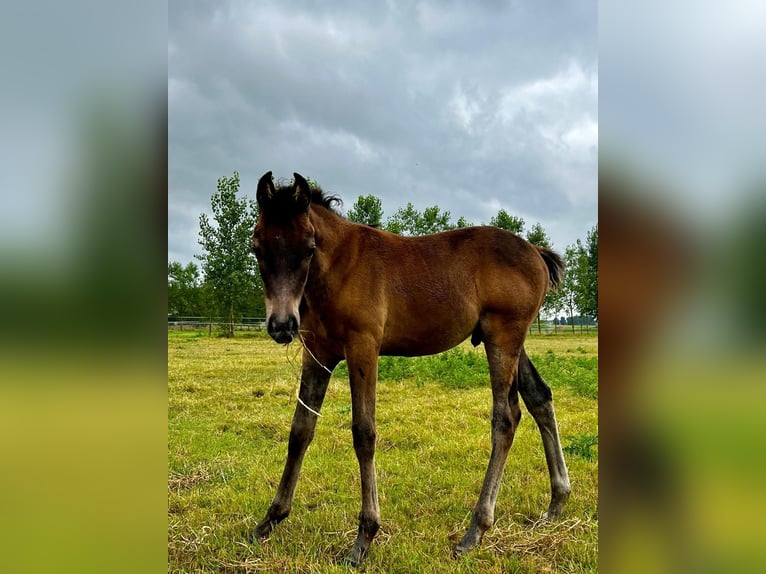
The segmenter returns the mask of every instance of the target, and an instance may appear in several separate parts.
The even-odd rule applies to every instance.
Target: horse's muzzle
[[[282,320],[277,320],[273,315],[268,319],[267,326],[267,331],[274,341],[280,344],[286,344],[292,342],[298,331],[298,320],[293,316],[289,316]]]

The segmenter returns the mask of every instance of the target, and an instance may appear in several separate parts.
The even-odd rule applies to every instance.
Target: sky
[[[527,228],[540,221],[559,251],[585,236],[597,222],[598,116],[598,34],[596,2],[503,1],[455,2],[313,2],[296,0],[247,2],[170,1],[168,17],[168,259],[188,263],[201,249],[197,243],[199,214],[210,211],[210,200],[218,178],[240,172],[242,194],[254,198],[257,181],[267,170],[287,180],[297,171],[343,199],[346,211],[362,194],[380,197],[386,217],[409,202],[419,209],[434,205],[476,224],[487,223],[501,208],[526,220]]]
[[[763,143],[766,121],[763,107],[766,94],[766,74],[762,73],[766,48],[766,4],[757,0],[733,0],[729,2],[693,0],[626,2],[619,0],[599,3],[599,29],[601,82],[599,92],[600,137],[602,160],[606,152],[632,164],[633,171],[657,180],[672,191],[672,199],[665,189],[663,201],[672,200],[678,213],[705,225],[748,206],[754,183],[763,189],[766,160]]]

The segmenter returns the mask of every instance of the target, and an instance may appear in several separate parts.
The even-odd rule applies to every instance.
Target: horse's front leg
[[[254,540],[267,538],[275,526],[287,517],[291,508],[304,455],[314,435],[317,417],[312,411],[320,412],[332,371],[337,364],[337,360],[330,360],[320,365],[321,354],[314,353],[320,359],[314,359],[305,349],[303,355],[301,381],[299,395],[301,402],[297,402],[291,426],[286,463],[275,497],[264,518],[253,530],[251,538]]]
[[[378,370],[378,346],[371,340],[362,345],[355,345],[353,352],[348,353],[347,361],[349,372],[352,402],[352,426],[353,444],[360,468],[361,480],[362,507],[359,516],[358,537],[346,560],[353,566],[359,565],[366,553],[380,526],[380,518],[374,461],[376,435],[375,412],[376,399],[375,395]]]

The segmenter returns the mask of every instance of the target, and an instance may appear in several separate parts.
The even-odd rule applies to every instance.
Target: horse
[[[249,536],[254,542],[268,538],[275,526],[289,515],[304,455],[311,441],[333,369],[345,358],[348,367],[352,407],[352,439],[361,474],[361,502],[357,538],[345,560],[353,566],[359,566],[381,525],[374,459],[377,432],[375,417],[379,355],[418,356],[438,353],[453,348],[470,337],[474,346],[484,342],[489,368],[492,394],[491,453],[483,484],[466,533],[453,550],[458,555],[473,549],[494,522],[494,512],[504,466],[521,416],[519,394],[540,429],[550,479],[551,500],[544,518],[559,516],[570,494],[570,483],[558,433],[551,391],[524,351],[524,341],[548,291],[561,283],[564,266],[559,255],[504,230],[487,226],[462,228],[420,237],[406,237],[347,220],[335,209],[341,199],[328,195],[295,172],[292,185],[275,185],[270,170],[259,179],[256,193],[259,215],[251,241],[263,282],[268,334],[278,344],[288,344],[298,336],[304,344],[298,398],[291,425],[285,467],[272,504]]]

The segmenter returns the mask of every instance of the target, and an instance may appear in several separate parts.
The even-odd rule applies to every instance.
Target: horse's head
[[[308,184],[303,177],[295,172],[293,186],[275,189],[270,170],[259,179],[257,191],[257,200],[260,210],[260,215],[253,234],[253,251],[256,256],[264,286],[268,334],[279,344],[291,342],[298,333],[300,318],[299,308],[308,275],[309,266],[315,249],[315,231],[309,220],[309,212],[311,201],[311,192]]]

